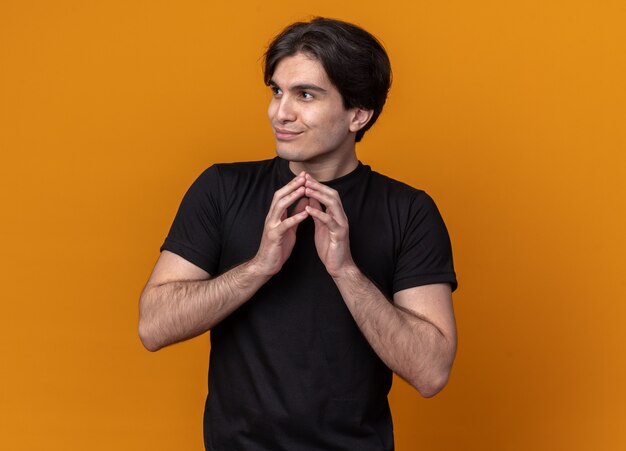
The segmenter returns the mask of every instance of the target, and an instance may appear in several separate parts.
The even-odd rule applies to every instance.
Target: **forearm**
[[[412,311],[398,307],[388,300],[376,286],[357,267],[351,267],[333,278],[354,319],[367,340],[377,354],[387,366],[417,389],[423,396],[431,397],[441,390],[447,381],[456,350],[456,337],[448,337],[432,323]]]
[[[190,280],[172,281],[146,287],[140,299],[140,311],[139,334],[143,344],[149,351],[155,351],[165,346],[197,336],[212,328],[249,299],[271,276],[260,273],[254,259],[233,268],[217,277],[206,280]]]

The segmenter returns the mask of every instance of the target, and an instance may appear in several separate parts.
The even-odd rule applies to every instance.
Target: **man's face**
[[[312,57],[302,53],[283,58],[277,65],[270,82],[273,96],[268,109],[268,114],[276,140],[277,155],[289,161],[317,164],[330,164],[339,165],[354,152],[355,133],[358,128],[355,121],[356,109],[345,109],[339,92],[329,79],[321,63]]]

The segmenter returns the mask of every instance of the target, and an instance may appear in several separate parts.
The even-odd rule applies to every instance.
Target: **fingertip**
[[[307,210],[304,210],[296,215],[295,214],[296,222],[297,223],[299,223],[303,221],[309,216],[308,212],[305,211]]]

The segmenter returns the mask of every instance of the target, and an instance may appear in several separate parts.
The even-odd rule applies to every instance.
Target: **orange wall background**
[[[136,331],[138,298],[184,192],[199,173],[212,163],[273,157],[273,140],[265,115],[269,94],[261,79],[260,58],[270,38],[290,22],[317,14],[356,22],[380,37],[390,52],[395,78],[385,113],[358,147],[359,158],[379,171],[428,191],[436,200],[450,230],[460,285],[455,297],[460,347],[449,386],[434,399],[424,400],[397,379],[391,396],[398,450],[626,450],[626,354],[623,324],[626,311],[626,157],[626,8],[623,1],[503,1],[308,2],[112,1],[1,1],[0,8],[0,183],[2,236],[0,338],[0,450],[202,450],[201,428],[209,344],[208,335],[152,354],[142,349]]]

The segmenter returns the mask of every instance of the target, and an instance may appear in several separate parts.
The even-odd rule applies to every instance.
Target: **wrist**
[[[251,259],[246,263],[247,268],[252,276],[257,277],[262,277],[268,279],[275,275],[281,269],[276,270],[273,268],[268,267],[268,265],[264,264],[257,254]]]
[[[338,283],[345,280],[352,280],[361,276],[363,274],[353,261],[352,262],[347,264],[342,265],[341,268],[336,271],[331,275],[334,281]]]

